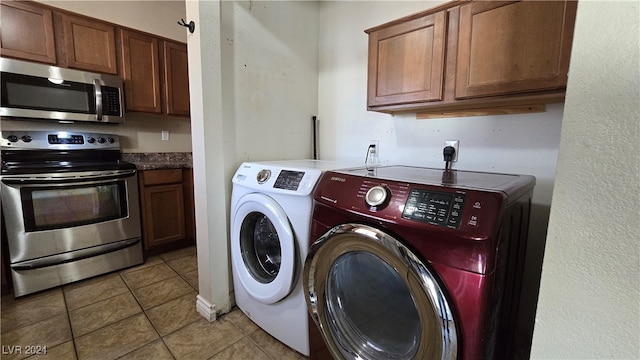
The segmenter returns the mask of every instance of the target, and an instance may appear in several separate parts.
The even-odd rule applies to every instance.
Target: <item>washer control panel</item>
[[[409,196],[403,210],[402,217],[406,219],[418,221],[434,225],[443,226],[456,229],[460,227],[465,201],[465,194],[437,192],[414,188],[410,190]]]

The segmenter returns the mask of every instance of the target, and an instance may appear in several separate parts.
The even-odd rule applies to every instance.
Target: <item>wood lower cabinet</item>
[[[495,114],[534,111],[539,106],[529,106],[564,101],[577,4],[575,0],[539,1],[532,0],[510,1],[473,1],[455,1],[366,30],[369,35],[368,85],[368,110],[391,113],[405,111],[423,112],[430,111],[438,117],[481,114]]]
[[[147,254],[155,254],[194,244],[195,234],[194,227],[192,183],[191,169],[164,169],[162,170],[151,170],[141,171],[139,181],[141,201],[141,207],[143,238],[144,248]]]
[[[56,15],[56,28],[59,29],[58,34],[59,38],[57,47],[60,66],[102,73],[117,74],[115,31],[115,27],[111,24],[83,17],[61,13]]]
[[[51,10],[31,5],[26,3],[13,1],[4,1],[0,4],[1,44],[1,56],[54,64],[57,62],[55,45],[53,18],[53,14]]]

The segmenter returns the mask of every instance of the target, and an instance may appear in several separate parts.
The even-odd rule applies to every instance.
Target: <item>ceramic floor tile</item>
[[[159,339],[134,351],[118,359],[120,360],[174,360],[174,358],[162,340]]]
[[[0,317],[2,333],[14,330],[25,326],[30,325],[57,315],[66,314],[67,310],[62,292],[59,288],[49,291],[16,299],[9,295],[2,297],[2,309]]]
[[[75,339],[77,353],[79,360],[91,359],[102,360],[107,360],[114,359],[127,354],[148,344],[159,338],[157,333],[144,314],[141,313],[125,319]]]
[[[74,310],[114,296],[129,292],[128,288],[120,276],[116,273],[96,278],[90,281],[78,283],[64,288],[65,299],[69,310]]]
[[[256,330],[260,327],[250,320],[239,308],[235,307],[232,311],[222,316],[223,318],[232,322],[246,335],[252,334]]]
[[[122,277],[127,284],[131,289],[135,289],[155,283],[159,281],[174,277],[178,274],[163,262],[156,265],[121,274]]]
[[[175,357],[179,360],[190,360],[207,359],[234,343],[243,337],[239,329],[232,323],[222,318],[213,322],[208,322],[206,319],[202,318],[197,321],[163,338],[164,342]]]
[[[197,270],[197,259],[196,255],[188,255],[190,256],[181,257],[176,259],[168,260],[166,261],[169,266],[181,275],[192,271]]]
[[[198,281],[198,271],[196,270],[181,275],[197,292],[199,288]]]
[[[209,360],[249,360],[247,359],[256,360],[273,360],[254,343],[248,338],[245,337],[211,357]]]
[[[140,270],[153,266],[160,264],[162,264],[165,262],[159,256],[155,256],[155,257],[146,258],[144,263],[136,266],[121,270],[118,272],[121,276],[122,275]]]
[[[74,336],[77,337],[88,333],[131,316],[142,311],[136,300],[130,292],[115,296],[69,312],[69,316]]]
[[[179,276],[176,276],[160,281],[150,285],[132,290],[143,309],[149,309],[158,305],[162,304],[186,294],[192,292],[193,290],[189,284]]]
[[[1,334],[1,342],[4,350],[9,348],[19,346],[22,350],[26,346],[44,346],[51,348],[71,340],[72,337],[68,319],[66,314],[62,314],[15,330]],[[23,350],[19,353],[11,354],[3,354],[2,359],[21,359],[28,356]]]
[[[196,311],[195,304],[197,295],[194,291],[188,294],[145,311],[147,316],[156,329],[160,336],[164,336],[196,321],[200,319],[201,315]]]
[[[277,340],[267,333],[262,330],[263,329],[259,329],[250,334],[250,338],[264,351],[270,356],[275,359],[282,360],[304,359],[305,357],[301,354],[293,350],[287,346]]]
[[[163,260],[168,262],[171,260],[177,259],[183,257],[190,256],[194,256],[197,254],[196,247],[194,246],[193,246],[185,248],[165,253],[159,255]]]
[[[73,341],[69,341],[62,344],[52,347],[46,349],[46,353],[39,354],[29,357],[28,360],[77,360],[74,346]]]

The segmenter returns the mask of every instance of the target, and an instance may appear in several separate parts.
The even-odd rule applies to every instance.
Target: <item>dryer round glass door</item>
[[[311,248],[304,267],[305,288],[309,290],[307,301],[309,308],[332,355],[338,359],[455,359],[457,355],[457,339],[456,326],[446,297],[438,282],[422,261],[411,250],[395,239],[376,228],[359,224],[345,224],[334,228],[322,237]]]
[[[298,261],[294,235],[286,213],[272,198],[261,194],[248,194],[240,199],[233,215],[231,241],[231,253],[233,270],[241,284],[248,294],[255,299],[266,304],[271,304],[281,300],[288,295],[295,284],[296,265]]]

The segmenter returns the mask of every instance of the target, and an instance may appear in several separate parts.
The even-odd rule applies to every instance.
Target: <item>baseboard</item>
[[[216,321],[216,314],[215,305],[211,304],[198,294],[196,304],[196,309],[198,313],[210,322]]]

